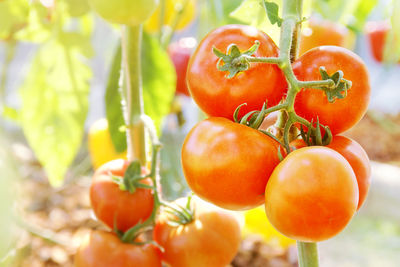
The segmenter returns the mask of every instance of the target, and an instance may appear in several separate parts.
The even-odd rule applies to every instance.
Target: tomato
[[[129,165],[128,161],[120,159],[111,161],[101,166],[94,174],[92,183],[90,189],[90,197],[93,210],[98,218],[111,228],[114,228],[114,222],[119,230],[125,231],[135,225],[140,221],[144,221],[151,215],[154,201],[152,191],[151,189],[139,188],[138,187],[134,193],[120,190],[119,185],[112,181],[112,175],[123,177],[126,169]],[[150,178],[140,182],[148,185],[152,185]]]
[[[278,144],[273,139],[254,129],[219,117],[212,117],[197,124],[186,137],[182,149],[182,164],[184,175],[189,186],[198,196],[220,207],[233,210],[243,210],[253,208],[264,203],[264,190],[270,175],[275,167],[279,163],[278,152]]]
[[[111,1],[107,0],[88,0],[92,8],[102,17],[106,20],[111,23],[115,23],[124,24],[132,26],[136,26],[142,23],[147,20],[154,11],[158,4],[159,0],[115,0]]]
[[[170,27],[173,27],[178,15],[178,11],[182,8],[186,0],[165,0],[165,11],[163,25],[166,25]],[[177,25],[176,26],[176,30],[180,30],[188,26],[194,19],[195,15],[195,11],[196,1],[194,0],[189,0],[181,16]],[[160,31],[160,4],[155,11],[145,24],[145,30],[149,32],[154,33]]]
[[[140,266],[153,267],[161,267],[162,265],[161,260],[154,245],[150,244],[140,245],[142,246],[122,243],[114,233],[102,231],[92,231],[82,243],[75,256],[75,267],[136,267]]]
[[[126,158],[126,151],[122,153],[117,153],[112,142],[110,133],[109,131],[107,119],[103,118],[93,123],[90,128],[88,134],[88,146],[89,152],[92,162],[94,169],[96,169],[107,162],[115,159],[122,158]]]
[[[302,81],[321,80],[321,76],[319,70],[321,66],[325,67],[329,75],[341,69],[344,74],[344,78],[352,82],[352,87],[348,90],[346,98],[338,99],[334,103],[329,103],[324,91],[316,89],[302,89],[298,94],[295,100],[295,111],[301,116],[310,121],[316,122],[318,117],[321,124],[329,126],[333,135],[346,131],[356,124],[364,115],[368,107],[370,96],[370,87],[368,71],[363,61],[354,53],[344,48],[333,46],[322,46],[310,50],[293,63],[293,70],[298,79]]]
[[[386,41],[386,38],[388,33],[391,29],[391,25],[386,21],[371,21],[366,24],[366,31],[369,42],[371,52],[373,56],[376,61],[381,62],[383,61],[384,50]]]
[[[343,136],[334,136],[331,143],[326,146],[336,151],[344,157],[348,161],[352,168],[355,174],[357,180],[359,192],[359,198],[357,211],[362,206],[366,199],[371,182],[371,169],[369,159],[367,154],[360,144],[353,140],[347,137]],[[298,149],[306,146],[305,142],[301,139],[299,139],[294,141],[290,145]]]
[[[209,33],[201,42],[194,53],[189,62],[187,77],[187,84],[192,97],[202,110],[211,116],[224,117],[233,120],[233,114],[236,108],[243,103],[247,103],[247,106],[242,107],[239,117],[250,111],[260,109],[265,101],[268,100],[268,106],[272,106],[278,104],[283,97],[287,89],[287,84],[284,76],[278,66],[274,64],[252,63],[250,68],[246,71],[239,74],[232,78],[228,79],[226,72],[217,70],[218,57],[212,53],[212,49],[214,46],[221,51],[225,52],[228,46],[232,43],[236,44],[242,51],[246,50],[253,46],[257,39],[260,43],[260,47],[254,56],[263,57],[277,57],[279,52],[278,48],[269,36],[255,28],[250,26],[240,25],[225,25]]]
[[[289,154],[275,169],[266,187],[265,196],[266,213],[269,220],[278,231],[290,238],[306,242],[316,242],[328,239],[338,234],[350,221],[357,209],[359,194],[355,175],[350,165],[345,158],[335,151],[325,147],[314,146],[299,149]]]
[[[164,253],[161,253],[163,261],[174,267],[200,267],[207,266],[220,267],[227,266],[232,260],[238,251],[241,239],[240,232],[240,228],[236,218],[225,211],[212,209],[201,209],[197,208],[195,211],[195,217],[193,221],[187,224],[175,227],[168,224],[169,214],[162,214],[157,221],[153,234],[155,241],[165,249]]]
[[[353,34],[345,27],[339,24],[325,20],[315,18],[311,18],[307,26],[302,29],[299,46],[299,55],[303,54],[309,50],[316,47],[326,45],[332,45],[344,47],[350,49],[354,46],[355,39]]]
[[[182,38],[177,42],[171,43],[168,48],[168,53],[175,67],[177,79],[176,89],[176,93],[185,95],[189,96],[189,92],[187,88],[186,81],[186,76],[187,68],[190,57],[192,53],[192,50],[196,44],[195,38]]]

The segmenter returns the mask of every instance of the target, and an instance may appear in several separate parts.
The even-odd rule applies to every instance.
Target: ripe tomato
[[[192,97],[203,111],[212,116],[224,117],[233,120],[233,114],[235,110],[240,104],[247,103],[247,106],[242,107],[239,117],[250,111],[260,109],[267,99],[269,106],[276,105],[283,97],[287,89],[287,83],[281,71],[277,66],[273,64],[251,63],[251,67],[247,71],[240,73],[233,78],[227,79],[227,72],[219,71],[217,68],[218,57],[212,53],[212,49],[214,46],[221,51],[226,51],[227,47],[232,43],[236,44],[243,51],[248,49],[254,44],[257,39],[261,44],[255,55],[259,57],[274,57],[278,56],[279,50],[273,41],[269,36],[255,28],[250,26],[238,25],[226,25],[216,29],[207,35],[201,42],[191,58],[188,68],[187,77],[187,84]]]
[[[381,62],[383,61],[384,49],[386,41],[387,35],[391,28],[391,25],[386,21],[371,21],[366,24],[366,31],[369,42],[371,52],[373,56],[376,61]]]
[[[331,148],[340,154],[348,161],[352,168],[355,174],[357,180],[359,192],[359,198],[357,211],[362,206],[367,196],[368,192],[371,182],[371,176],[370,178],[371,169],[369,159],[367,154],[360,144],[353,140],[347,137],[343,136],[334,136],[331,143],[327,147]],[[289,144],[297,149],[298,149],[306,146],[305,142],[301,139],[297,139]]]
[[[279,162],[278,153],[278,144],[271,138],[258,131],[243,125],[232,122],[224,118],[212,117],[199,123],[190,131],[185,140],[182,149],[182,164],[185,177],[190,188],[200,197],[220,207],[233,210],[243,210],[253,208],[264,203],[264,190],[270,175]]]
[[[195,38],[183,38],[176,42],[170,44],[168,48],[168,53],[175,67],[177,79],[176,89],[176,93],[185,95],[189,96],[189,92],[187,88],[186,81],[186,75],[188,63],[193,49],[196,44]]]
[[[277,230],[290,238],[307,242],[316,242],[328,239],[339,233],[350,221],[356,211],[359,197],[356,177],[350,165],[343,156],[330,148],[314,146],[299,149],[289,154],[275,169],[266,187],[265,195],[266,211],[267,217]]]
[[[75,267],[136,267],[140,266],[153,267],[161,267],[162,265],[161,260],[154,245],[150,244],[140,245],[142,246],[122,243],[114,233],[102,231],[92,231],[82,243],[75,256]]]
[[[166,25],[170,27],[173,27],[178,15],[178,11],[182,8],[184,3],[187,0],[165,0],[165,11],[163,25]],[[188,26],[194,19],[195,15],[195,11],[196,1],[194,0],[189,0],[181,16],[177,25],[176,26],[176,30],[180,30]],[[152,15],[147,21],[144,26],[146,31],[153,33],[160,31],[160,4]]]
[[[158,4],[159,0],[115,0],[111,1],[107,0],[88,0],[92,8],[102,17],[109,22],[112,23],[127,24],[125,25],[135,26],[140,24],[147,20],[154,11]]]
[[[160,218],[158,219],[153,233],[155,241],[162,246],[165,250],[161,255],[163,261],[174,267],[201,267],[205,266],[222,267],[228,265],[237,253],[241,239],[239,225],[235,217],[225,211],[212,209],[200,208],[195,209],[195,217],[193,221],[187,224],[175,227],[168,224],[169,214],[161,214]]]
[[[133,194],[128,191],[122,191],[116,183],[112,181],[112,175],[117,176],[123,176],[129,164],[127,160],[118,159],[107,163],[100,167],[94,174],[92,183],[90,189],[90,197],[93,210],[98,218],[111,228],[114,228],[114,222],[119,230],[125,231],[137,224],[140,220],[144,221],[150,216],[153,208],[153,195],[151,189],[137,188]],[[140,182],[148,185],[152,185],[150,178]]]
[[[344,48],[333,46],[322,46],[310,50],[293,63],[293,70],[298,79],[302,81],[320,80],[321,76],[319,71],[319,67],[324,66],[330,75],[339,70],[343,71],[345,79],[352,81],[352,87],[348,90],[346,98],[338,99],[333,103],[329,103],[325,93],[321,90],[303,88],[298,94],[295,101],[295,109],[298,114],[310,121],[312,119],[316,122],[318,117],[321,124],[329,126],[333,135],[346,131],[356,124],[364,115],[368,107],[370,96],[370,88],[368,71],[362,60],[354,53]]]
[[[345,27],[339,24],[329,21],[315,18],[311,18],[307,26],[302,29],[299,46],[299,55],[302,55],[309,50],[316,47],[326,45],[332,45],[344,47],[350,49],[354,46],[355,39],[353,34]]]
[[[111,136],[109,130],[107,119],[103,118],[93,123],[90,128],[88,134],[88,146],[89,152],[92,162],[94,169],[98,168],[102,165],[112,160],[122,158],[126,159],[126,155],[127,155],[126,151],[122,153],[117,153],[111,140]]]

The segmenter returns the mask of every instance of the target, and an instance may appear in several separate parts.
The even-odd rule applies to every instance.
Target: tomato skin
[[[119,230],[125,231],[137,224],[140,220],[144,221],[150,216],[153,208],[153,194],[151,189],[139,188],[132,194],[127,191],[122,191],[116,183],[112,181],[110,174],[123,177],[124,174],[129,164],[127,160],[118,159],[107,163],[102,166],[95,172],[90,189],[90,197],[93,210],[98,218],[112,229],[114,228],[114,221]],[[151,179],[146,179],[142,181],[143,184],[152,185]]]
[[[368,71],[363,61],[354,53],[344,48],[333,46],[322,46],[310,50],[293,63],[293,70],[298,79],[302,81],[321,80],[321,76],[319,71],[319,67],[324,66],[330,75],[339,70],[343,71],[345,79],[352,81],[352,87],[348,90],[347,95],[344,99],[338,99],[333,103],[329,103],[325,94],[322,90],[314,89],[302,89],[297,95],[295,102],[295,109],[296,113],[310,121],[316,122],[318,117],[321,124],[329,126],[333,135],[346,131],[356,124],[363,116],[367,110],[370,98],[370,87]]]
[[[208,34],[201,42],[192,56],[189,62],[187,77],[187,84],[192,97],[202,110],[210,116],[224,117],[233,120],[233,114],[235,110],[240,104],[247,103],[241,110],[239,114],[241,116],[250,111],[260,109],[265,101],[268,100],[268,106],[277,105],[287,91],[287,84],[282,72],[277,66],[273,64],[251,63],[251,67],[246,71],[241,73],[230,79],[226,78],[228,72],[218,71],[217,66],[218,57],[212,53],[213,46],[224,52],[231,43],[236,44],[242,51],[246,50],[252,46],[256,40],[260,41],[260,46],[255,55],[259,57],[277,57],[279,52],[278,48],[269,36],[255,28],[250,26],[238,25],[226,25],[216,29]]]
[[[74,263],[74,267],[135,267],[139,266],[154,267],[161,267],[162,265],[161,260],[154,245],[149,244],[141,245],[141,246],[124,243],[122,243],[114,233],[96,230],[98,231],[92,231],[86,240],[82,243],[75,256]]]
[[[359,198],[357,210],[359,210],[365,201],[368,193],[371,182],[371,171],[370,162],[367,154],[360,144],[350,138],[343,136],[338,135],[333,137],[332,141],[329,145],[325,146],[334,150],[340,154],[348,161],[352,168],[356,176],[359,192]],[[307,146],[305,142],[301,139],[297,139],[289,144],[297,149]]]
[[[238,251],[241,240],[240,228],[236,218],[226,212],[221,210],[206,209],[196,209],[194,221],[187,224],[174,227],[167,224],[168,216],[161,215],[157,222],[153,232],[154,240],[162,246],[165,250],[161,255],[163,261],[174,267],[201,267],[205,266],[222,267],[228,265],[232,260]]]
[[[107,119],[105,117],[94,122],[90,127],[88,134],[88,148],[94,170],[107,162],[112,160],[122,158],[126,159],[127,152],[119,153],[116,151],[112,142]]]
[[[182,94],[188,96],[190,96],[186,83],[186,76],[187,68],[190,57],[192,53],[193,46],[195,45],[195,42],[191,42],[186,38],[182,38],[180,41],[170,44],[167,51],[175,67],[177,79],[176,90],[176,94]]]
[[[305,53],[309,50],[316,47],[326,45],[330,45],[339,46],[351,49],[352,45],[351,39],[351,34],[347,28],[339,24],[330,21],[314,18],[310,18],[308,26],[302,29],[302,33],[300,38],[299,49],[299,55],[303,55]]]
[[[199,197],[225,209],[238,210],[244,210],[256,207],[264,203],[264,190],[270,175],[275,167],[279,163],[278,152],[278,145],[274,140],[258,131],[243,125],[232,122],[224,118],[212,117],[197,124],[189,133],[185,139],[182,149],[182,163],[184,175],[189,186]]]
[[[316,242],[328,239],[338,234],[349,222],[356,211],[359,197],[357,183],[353,170],[344,157],[334,150],[324,147],[315,146],[298,149],[289,154],[275,169],[267,185],[265,195],[267,217],[277,230],[290,238],[306,242]]]
[[[106,20],[111,23],[115,23],[124,24],[132,26],[136,26],[142,23],[147,20],[154,11],[160,0],[114,0],[111,2],[108,0],[88,0],[89,3],[93,10]]]

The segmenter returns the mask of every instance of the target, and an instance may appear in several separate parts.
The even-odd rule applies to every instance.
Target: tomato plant
[[[197,205],[194,217],[190,222],[176,226],[170,225],[171,215],[164,212],[157,221],[154,231],[154,240],[162,246],[165,250],[162,254],[162,260],[171,266],[178,267],[195,266],[224,266],[228,265],[236,254],[241,241],[240,228],[236,218],[225,211],[211,208],[202,208]]]
[[[297,78],[302,81],[319,80],[321,78],[319,68],[323,66],[327,70],[328,74],[331,74],[339,69],[343,71],[345,79],[352,81],[352,86],[347,92],[346,98],[338,99],[332,103],[328,101],[326,94],[321,90],[315,90],[304,88],[297,94],[295,105],[295,109],[298,114],[308,120],[312,120],[316,122],[318,118],[320,123],[330,127],[333,134],[341,133],[355,125],[362,117],[365,113],[368,106],[370,95],[370,88],[368,71],[362,60],[354,53],[344,48],[332,46],[320,46],[309,51],[298,59],[293,64],[293,70]]]
[[[103,165],[97,170],[93,176],[93,180],[90,189],[90,196],[92,207],[97,217],[112,229],[115,227],[120,230],[125,231],[135,225],[140,221],[144,221],[151,215],[154,202],[152,189],[146,188],[136,188],[135,192],[132,193],[126,190],[121,190],[119,185],[113,180],[113,176],[123,177],[130,162],[120,159],[118,160],[111,161]],[[151,180],[147,178],[139,182],[146,185],[152,185]]]
[[[367,196],[371,181],[370,173],[371,173],[369,160],[368,156],[360,144],[350,138],[343,136],[334,136],[331,143],[326,146],[336,151],[344,157],[348,161],[352,168],[355,174],[357,181],[359,192],[359,198],[357,211],[362,206]],[[291,142],[291,145],[298,149],[306,146],[304,141],[300,139]]]
[[[197,124],[186,137],[182,149],[182,165],[184,174],[190,188],[200,197],[216,205],[227,209],[238,210],[250,209],[262,204],[264,200],[264,190],[270,175],[275,167],[279,163],[278,152],[278,144],[269,137],[258,131],[222,118],[212,117]]]
[[[201,109],[210,116],[219,116],[233,120],[233,114],[238,105],[247,103],[247,106],[243,107],[240,114],[242,115],[252,110],[260,109],[265,101],[268,101],[268,105],[275,105],[282,99],[287,89],[287,85],[284,77],[281,71],[276,65],[270,64],[252,64],[249,70],[231,78],[227,79],[225,72],[219,71],[216,67],[219,58],[211,52],[214,46],[221,51],[225,51],[231,43],[236,44],[241,50],[245,50],[251,47],[257,39],[261,44],[255,55],[261,57],[274,57],[278,56],[279,50],[273,41],[269,36],[253,27],[241,25],[227,25],[218,28],[207,35],[200,43],[189,62],[187,77],[187,82],[191,95]]]
[[[103,118],[103,119],[98,120],[92,124],[89,130],[88,135],[88,146],[89,152],[94,169],[98,168],[102,165],[112,160],[122,158],[126,158],[126,152],[121,153],[117,153],[112,142],[111,137],[109,130],[107,119]]]
[[[175,67],[177,79],[176,86],[176,93],[185,95],[189,96],[189,92],[187,88],[186,81],[186,75],[188,63],[193,49],[195,45],[195,40],[192,38],[182,38],[177,42],[171,43],[168,48],[168,53]]]
[[[88,236],[82,243],[75,256],[75,267],[108,267],[112,266],[119,267],[132,267],[137,266],[156,267],[160,267],[162,266],[160,257],[155,246],[151,244],[138,245],[123,243],[120,240],[114,233],[96,230],[91,232]]]
[[[160,31],[160,25],[166,25],[172,28],[175,27],[174,31],[175,30],[180,30],[188,26],[194,19],[196,14],[195,12],[196,2],[195,0],[165,0],[164,5],[165,3],[163,18],[164,18],[162,23],[160,23],[161,15],[161,5],[158,6],[155,11],[145,24],[146,31],[154,33]],[[186,7],[183,5],[187,1]]]
[[[302,29],[300,40],[299,49],[299,55],[302,55],[311,49],[319,46],[330,45],[339,46],[351,49],[353,45],[354,41],[354,35],[345,27],[337,23],[332,22],[325,20],[315,18],[311,18],[308,22],[307,26]]]
[[[111,2],[106,0],[88,0],[92,8],[102,17],[109,22],[114,23],[124,24],[132,26],[136,26],[142,23],[147,20],[154,11],[159,1],[157,0],[137,0],[133,1],[127,0],[115,0]]]
[[[359,196],[356,178],[350,165],[343,156],[330,148],[314,146],[296,150],[288,155],[275,169],[266,187],[265,195],[266,213],[268,218],[275,228],[288,237],[298,240],[308,242],[322,241],[332,237],[339,233],[350,221],[357,209]]]

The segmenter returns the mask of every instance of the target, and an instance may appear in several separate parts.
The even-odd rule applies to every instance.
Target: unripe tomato
[[[216,29],[208,34],[201,42],[192,56],[189,62],[187,77],[187,84],[192,97],[202,110],[210,116],[224,117],[233,120],[233,114],[236,108],[243,103],[247,103],[247,106],[242,107],[240,112],[239,117],[250,111],[260,109],[265,101],[268,101],[268,106],[272,106],[278,104],[287,90],[287,84],[282,72],[275,64],[251,63],[250,67],[247,71],[240,73],[232,78],[228,79],[226,72],[217,70],[218,57],[212,53],[212,49],[214,46],[221,51],[225,52],[228,46],[233,43],[237,45],[240,50],[244,51],[252,47],[257,39],[260,43],[260,47],[254,56],[263,57],[277,57],[279,52],[278,48],[270,37],[261,31],[251,26],[239,25],[226,25]]]
[[[128,191],[122,191],[119,187],[112,179],[112,175],[123,177],[126,170],[129,165],[128,161],[120,159],[111,161],[103,165],[94,173],[92,183],[90,189],[90,199],[93,210],[97,217],[108,226],[113,229],[115,225],[120,230],[125,231],[137,224],[140,221],[145,221],[152,213],[154,199],[152,190],[145,188],[137,188],[135,192],[131,193]],[[141,181],[141,183],[148,185],[152,185],[152,181],[148,178]]]
[[[111,23],[126,24],[124,25],[135,26],[141,24],[149,18],[156,8],[158,4],[159,0],[115,0],[111,1],[107,0],[88,0],[92,8],[102,17],[106,20]]]
[[[195,15],[195,11],[196,1],[194,0],[189,0],[186,7],[183,7],[183,5],[186,0],[165,0],[165,7],[163,25],[167,25],[173,28],[176,18],[177,20],[178,13],[181,8],[184,8],[182,15],[180,15],[179,21],[176,26],[176,30],[180,30],[184,28],[190,24],[194,19]],[[160,4],[152,15],[147,21],[144,26],[146,31],[153,33],[160,31]]]
[[[74,263],[74,267],[137,267],[141,266],[152,267],[161,267],[162,265],[161,260],[154,245],[150,244],[140,245],[135,245],[121,242],[117,236],[113,233],[102,231],[92,231],[82,243],[75,256]]]
[[[189,92],[186,83],[186,75],[188,63],[193,50],[196,44],[195,38],[182,38],[177,42],[171,43],[168,48],[168,53],[175,67],[177,80],[176,87],[176,94],[181,94],[189,96]]]
[[[314,146],[299,149],[289,154],[275,169],[266,187],[265,196],[266,214],[273,226],[279,231],[290,238],[305,242],[316,242],[328,239],[342,231],[352,218],[357,208],[359,196],[356,177],[350,165],[344,157],[330,148]]]
[[[190,188],[201,198],[223,208],[234,210],[243,210],[253,208],[264,203],[264,189],[273,170],[279,163],[278,150],[278,144],[273,139],[254,129],[219,117],[212,117],[197,124],[186,137],[182,149],[182,165],[185,178]]]
[[[349,49],[353,48],[355,39],[354,34],[350,32],[347,28],[339,24],[325,20],[315,18],[311,18],[307,26],[302,29],[299,46],[299,55],[302,55],[309,50],[316,47],[326,45],[331,45],[344,47]]]
[[[116,151],[112,142],[107,119],[103,118],[93,123],[90,128],[88,134],[88,146],[89,152],[92,162],[94,169],[96,169],[107,162],[116,159],[122,158],[126,159],[127,152],[120,153],[116,152]]]
[[[360,144],[353,140],[347,137],[343,136],[334,136],[331,143],[326,146],[338,152],[348,161],[352,168],[356,176],[359,192],[359,198],[357,211],[362,206],[366,199],[371,182],[371,169],[369,159],[367,154]],[[305,142],[301,138],[290,143],[290,145],[298,149],[306,146]]]
[[[293,71],[299,80],[303,81],[322,80],[319,69],[321,66],[325,67],[329,75],[341,69],[344,74],[344,78],[352,82],[352,86],[347,92],[347,96],[342,99],[337,99],[332,103],[328,102],[327,96],[323,90],[311,89],[303,88],[297,95],[295,101],[295,109],[298,114],[308,120],[316,122],[318,117],[320,123],[329,127],[333,135],[338,134],[347,130],[354,126],[363,116],[367,110],[370,97],[370,87],[368,70],[361,58],[354,53],[347,49],[335,46],[322,46],[310,50],[293,63]]]
[[[195,217],[193,221],[187,224],[174,227],[168,224],[168,220],[172,217],[168,214],[162,213],[157,222],[153,232],[154,240],[166,250],[161,254],[163,261],[173,267],[203,267],[207,266],[220,267],[227,266],[232,260],[238,251],[241,239],[240,232],[240,228],[237,219],[226,211],[207,208],[197,208],[195,211]]]

